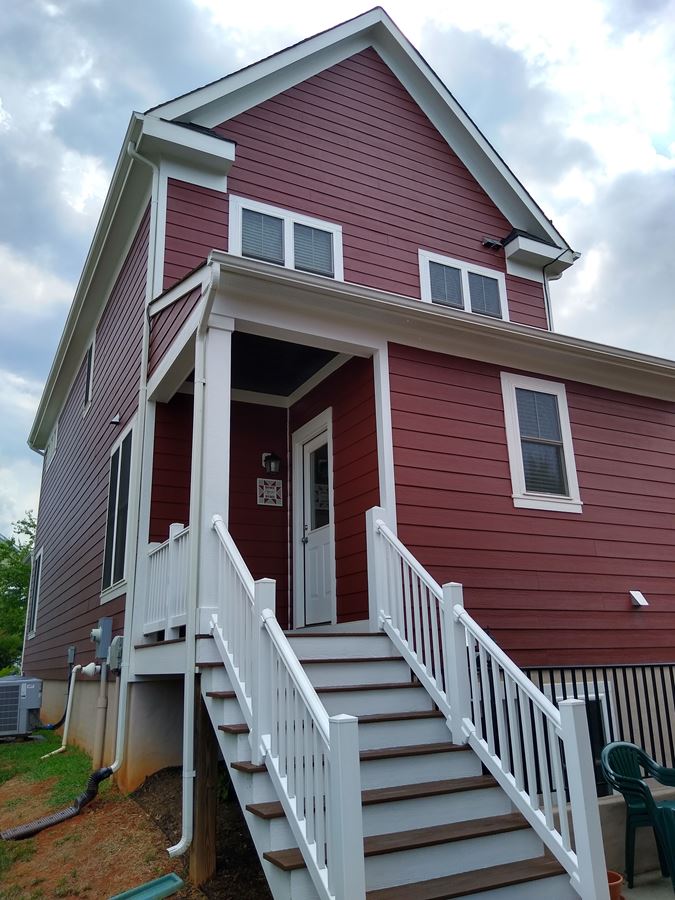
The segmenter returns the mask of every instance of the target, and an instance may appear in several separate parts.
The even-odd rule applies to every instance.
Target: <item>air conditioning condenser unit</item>
[[[28,736],[39,723],[39,714],[42,698],[42,679],[20,676],[7,676],[0,679],[0,738]]]

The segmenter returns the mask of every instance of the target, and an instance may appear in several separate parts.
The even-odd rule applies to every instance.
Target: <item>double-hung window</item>
[[[558,511],[581,512],[582,507],[577,478],[565,388],[563,384],[509,373],[501,373],[501,379],[514,506]]]
[[[128,432],[113,449],[110,460],[109,488],[102,586],[102,591],[104,593],[125,582],[125,578],[127,530],[131,468],[132,431]],[[110,599],[110,594],[104,598]]]
[[[41,583],[43,548],[40,550],[33,555],[32,561],[26,621],[26,634],[27,638],[35,637],[36,629],[39,599]]]
[[[258,202],[230,195],[229,218],[229,252],[246,257],[336,279],[343,280],[342,233],[340,226]]]
[[[419,249],[421,300],[489,317],[508,320],[508,310],[504,274],[499,271],[479,266]]]

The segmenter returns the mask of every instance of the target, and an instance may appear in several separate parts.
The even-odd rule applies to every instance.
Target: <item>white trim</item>
[[[377,438],[378,471],[379,477],[380,506],[384,511],[388,526],[395,532],[397,519],[395,478],[389,368],[388,346],[385,342],[384,346],[375,350],[372,357],[373,365],[375,407]]]
[[[353,357],[351,355],[343,353],[338,353],[338,355],[331,360],[325,365],[311,376],[292,393],[287,398],[289,408],[316,387],[328,377],[335,372]]]
[[[43,570],[43,556],[44,544],[37,552],[33,554],[31,564],[31,576],[29,586],[28,607],[26,615],[26,631],[25,640],[33,639],[37,632],[37,625],[40,594]],[[37,585],[33,591],[35,572],[35,565],[38,559],[40,563],[37,579]],[[29,628],[31,617],[33,620],[33,626],[30,631]]]
[[[57,418],[47,441],[44,454],[43,473],[46,473],[50,466],[56,453],[58,442],[58,418]]]
[[[582,503],[579,490],[567,402],[565,384],[501,371],[501,380],[504,408],[504,415],[514,503],[514,507],[563,512],[582,513]],[[557,399],[568,491],[566,496],[534,492],[526,490],[516,398],[516,388],[554,395]]]
[[[293,225],[298,224],[328,232],[332,235],[333,264],[334,272],[332,277],[312,272],[318,277],[340,281],[344,280],[342,229],[340,225],[304,215],[293,211],[277,207],[231,194],[229,200],[229,215],[228,252],[242,257],[242,215],[244,209],[276,217],[283,221],[284,233],[284,267],[295,270],[295,248],[293,232]]]
[[[91,405],[93,397],[94,389],[95,355],[95,331],[86,350],[84,358],[85,366],[85,391],[82,410],[82,415],[85,416]]]
[[[131,432],[132,450],[130,457],[129,482],[129,491],[127,515],[127,525],[125,537],[125,550],[123,572],[123,577],[117,581],[104,588],[101,581],[100,600],[101,604],[126,593],[129,559],[129,511],[134,500],[131,491],[134,480],[134,445],[139,436],[133,434],[136,418],[135,414],[111,447],[109,451],[108,480],[108,490],[106,496],[106,528],[103,547],[102,573],[101,578],[103,579],[105,572],[105,556],[108,540],[108,512],[110,497],[110,467],[113,455],[119,449],[120,453],[115,502],[115,517],[114,522],[111,579],[114,575],[114,565],[117,513],[119,502],[120,475],[122,458],[121,453],[122,443]]]
[[[239,402],[249,404],[288,409],[288,398],[280,395],[275,395],[241,389],[232,389],[231,394],[231,398],[233,402]]]
[[[332,590],[334,607],[331,624],[335,624],[337,619],[336,564],[333,470],[334,462],[332,424],[332,407],[329,407],[292,433],[291,440],[292,465],[293,519],[291,532],[293,567],[293,629],[305,627],[304,568],[304,555],[302,542],[304,511],[304,445],[325,432],[327,437],[329,460],[329,502]]]
[[[431,289],[430,268],[429,263],[433,262],[460,270],[463,307],[465,312],[509,322],[509,313],[505,279],[505,275],[500,271],[422,249],[418,250],[420,277],[421,299],[426,302],[437,303],[432,298]],[[496,280],[498,284],[501,314],[500,318],[473,310],[471,306],[469,284],[469,274],[476,274]]]
[[[208,283],[209,272],[209,268],[205,263],[204,265],[173,286],[150,302],[148,309],[148,316],[151,318],[192,292],[196,287],[201,286],[203,291]]]

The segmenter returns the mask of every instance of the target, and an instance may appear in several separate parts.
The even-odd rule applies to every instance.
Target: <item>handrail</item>
[[[372,508],[367,515],[370,621],[385,631],[447,719],[454,743],[468,743],[533,829],[570,874],[573,887],[586,900],[605,900],[608,896],[600,822],[596,799],[590,742],[584,704],[577,700],[562,701],[558,709],[464,609],[461,584],[438,584],[386,524],[380,508]]]
[[[239,550],[228,531],[224,523],[222,516],[215,514],[212,520],[212,526],[218,535],[232,562],[242,583],[245,587],[252,601],[254,594],[254,580]]]
[[[328,714],[306,673],[299,661],[273,612],[266,608],[262,614],[263,622],[272,642],[282,658],[289,673],[305,704],[309,710],[327,746],[329,745],[329,731],[330,723]]]

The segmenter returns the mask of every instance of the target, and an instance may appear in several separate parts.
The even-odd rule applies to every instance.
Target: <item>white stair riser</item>
[[[366,858],[366,889],[373,889],[435,878],[534,857],[542,853],[542,843],[530,829],[523,830],[416,849],[385,854]]]
[[[485,892],[466,895],[462,900],[579,900],[579,896],[570,885],[569,875],[561,875],[556,877],[538,880],[520,884],[508,886]]]
[[[388,759],[363,761],[360,768],[362,789],[398,786],[404,784],[414,784],[442,779],[448,779],[478,775],[482,772],[480,763],[473,753],[469,751],[446,752]]]
[[[214,640],[202,638],[196,641],[196,661],[197,665],[215,662],[222,663],[222,659],[220,656]]]
[[[411,829],[457,822],[473,819],[510,813],[512,808],[509,800],[499,787],[487,789],[386,803],[363,806],[364,835],[389,833],[392,829],[392,823],[405,823],[405,829]]]
[[[393,746],[406,746],[415,744],[446,742],[452,739],[444,718],[440,718],[400,720],[390,722],[364,723],[359,723],[359,744],[361,749],[375,749]]]
[[[289,641],[298,658],[324,659],[337,658],[370,657],[368,658],[400,656],[393,644],[386,636],[376,634],[364,637],[357,637],[345,635],[331,635],[327,637],[298,637],[288,636]]]
[[[318,900],[318,896],[307,870],[303,869],[288,873],[278,868],[265,860],[261,859],[262,865],[274,900]]]
[[[305,663],[304,668],[310,680],[314,686],[328,686],[344,684],[354,685],[359,684],[377,684],[410,681],[411,673],[407,664],[403,659],[391,658],[383,660],[375,660],[366,662],[332,663]]]
[[[204,693],[211,690],[216,691],[227,691],[232,690],[232,685],[223,665],[215,668],[206,668],[201,671],[201,676],[202,692]]]
[[[289,824],[285,817],[266,820],[247,812],[246,818],[256,846],[264,846],[265,851],[283,849],[296,846],[296,842]]]
[[[390,712],[427,710],[433,708],[433,703],[430,697],[422,687],[412,689],[400,688],[402,689],[352,691],[325,693],[320,694],[320,699],[330,715],[345,713],[352,715],[361,715]]]

